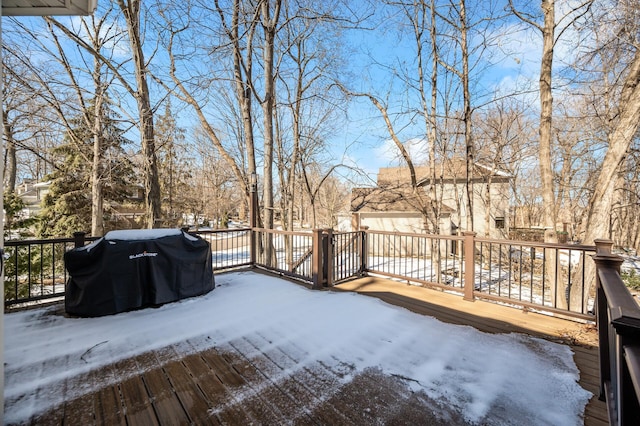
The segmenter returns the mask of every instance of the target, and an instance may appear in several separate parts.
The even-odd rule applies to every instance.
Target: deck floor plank
[[[206,363],[215,371],[219,379],[225,386],[234,387],[238,387],[245,384],[243,377],[219,354],[215,351],[205,351],[202,356]]]
[[[298,369],[295,363],[290,363],[286,367],[275,362],[273,358],[277,358],[283,363],[286,359],[282,352],[275,354],[268,350],[264,352],[258,350],[260,346],[251,342],[246,338],[232,342],[232,346],[236,349],[237,353],[225,352],[223,356],[244,378],[254,388],[263,386],[260,397],[267,400],[277,408],[281,415],[294,419],[297,424],[315,423],[309,416],[310,408],[317,404],[315,397],[305,386],[295,379]],[[260,351],[259,356],[253,357],[251,361],[244,357],[243,353],[254,353]]]
[[[177,396],[173,390],[163,368],[157,368],[143,373],[142,375],[158,417],[164,423],[179,425],[189,424],[190,420],[188,415]]]
[[[126,425],[126,421],[122,409],[119,392],[119,388],[116,386],[107,386],[95,392],[93,396],[94,402],[95,424],[98,425]]]
[[[216,373],[204,360],[201,353],[193,356],[189,356],[185,358],[184,363],[193,376],[199,388],[213,407],[212,412],[222,424],[229,424],[235,422],[249,424],[262,417],[262,413],[252,415],[244,410],[241,404],[235,400],[233,390],[228,390],[226,386],[221,382]]]
[[[94,424],[95,420],[94,411],[94,399],[93,395],[83,395],[65,404],[64,411],[64,425],[76,426],[86,426]]]
[[[193,378],[184,364],[182,360],[176,360],[165,365],[163,368],[167,375],[170,383],[182,405],[188,414],[191,421],[198,424],[212,422],[215,417],[210,411],[212,407],[202,393],[200,389],[195,383]]]
[[[138,370],[138,365],[135,360],[130,358],[116,362],[115,365],[117,371],[122,371],[127,378],[119,383],[119,388],[123,404],[126,421],[128,425],[158,425],[157,417],[145,384],[141,376],[132,373]]]
[[[191,372],[196,384],[207,400],[210,405],[214,407],[211,411],[218,421],[224,424],[231,424],[235,422],[246,424],[252,423],[252,418],[241,408],[239,408],[234,400],[234,396],[221,382],[213,369],[206,364],[201,353],[196,356],[189,356],[184,359],[184,363],[187,369]]]
[[[385,375],[375,369],[358,372],[351,366],[337,361],[309,362],[309,354],[297,351],[294,343],[288,344],[286,353],[276,345],[267,345],[257,335],[250,338],[242,338],[205,350],[198,350],[195,344],[189,355],[182,355],[183,348],[171,346],[110,365],[68,384],[71,388],[84,380],[109,383],[90,393],[68,399],[60,406],[31,420],[31,424],[161,425],[202,424],[277,424],[285,421],[299,425],[324,424],[348,425],[353,424],[463,424],[464,420],[421,393],[412,394],[403,378]],[[605,404],[597,398],[599,387],[599,365],[597,348],[592,345],[593,331],[578,323],[481,301],[467,302],[459,296],[375,277],[367,277],[338,285],[332,290],[356,292],[379,298],[389,303],[450,323],[472,326],[484,332],[499,333],[523,333],[570,345],[574,353],[574,360],[580,371],[580,385],[595,395],[585,408],[584,424],[588,426],[603,426],[609,424]]]

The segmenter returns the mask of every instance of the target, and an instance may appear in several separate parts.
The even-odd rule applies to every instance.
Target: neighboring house
[[[21,213],[20,218],[23,219],[28,219],[37,216],[41,209],[41,203],[45,196],[49,191],[51,183],[50,181],[44,182],[36,182],[32,180],[26,180],[16,187],[16,193],[22,200],[25,206]]]
[[[411,189],[409,168],[404,167],[380,168],[376,188],[353,188],[351,201],[352,227],[358,229],[365,226],[373,230],[396,232],[414,232],[423,233],[428,228],[416,202],[416,196]],[[508,234],[512,176],[508,173],[475,163],[472,182],[473,230],[480,236],[494,238],[506,238]],[[466,229],[468,210],[466,206],[465,174],[466,164],[464,159],[456,159],[437,166],[436,195],[440,202],[440,234],[451,235]],[[415,168],[418,185],[424,192],[420,195],[428,202],[428,186],[431,174],[429,167],[420,166]]]
[[[137,227],[137,222],[143,219],[145,212],[141,205],[144,195],[144,187],[132,185],[129,189],[130,194],[124,203],[113,203],[105,202],[105,211],[108,215],[108,220],[112,222],[116,228],[123,229]],[[26,180],[16,187],[16,193],[23,201],[25,206],[20,215],[20,219],[26,219],[36,217],[40,212],[42,208],[41,203],[45,196],[49,191],[51,181],[41,182],[36,182],[32,180]]]

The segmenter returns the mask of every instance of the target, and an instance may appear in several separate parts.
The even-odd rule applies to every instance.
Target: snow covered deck
[[[91,319],[65,318],[61,305],[5,315],[5,423],[62,424],[299,424],[474,424],[607,424],[606,406],[597,399],[598,387],[598,363],[594,331],[585,325],[483,302],[464,302],[460,297],[377,278],[368,277],[336,286],[337,291],[312,291],[290,282],[253,272],[237,272],[216,276],[217,288],[208,295],[150,309]],[[356,291],[376,298],[359,296]]]

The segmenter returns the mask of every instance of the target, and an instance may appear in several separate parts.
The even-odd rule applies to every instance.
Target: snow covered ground
[[[5,422],[20,422],[61,402],[56,391],[66,379],[131,356],[177,344],[185,355],[211,346],[222,347],[236,339],[246,337],[269,346],[302,354],[296,369],[320,361],[328,364],[343,363],[354,366],[354,375],[370,367],[405,378],[413,391],[424,392],[463,414],[468,421],[499,425],[491,416],[492,407],[509,410],[510,424],[549,425],[582,425],[582,414],[591,394],[578,385],[578,373],[570,347],[519,334],[492,335],[480,332],[471,327],[450,325],[384,303],[377,299],[352,293],[313,291],[280,279],[249,272],[239,272],[216,276],[217,288],[207,295],[165,305],[157,309],[147,309],[99,318],[67,318],[53,307],[6,314],[5,319]],[[91,389],[77,389],[78,395]]]

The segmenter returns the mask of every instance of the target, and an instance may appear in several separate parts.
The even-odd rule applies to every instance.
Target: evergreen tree
[[[187,158],[187,148],[183,129],[178,127],[175,119],[171,111],[171,104],[167,102],[164,114],[159,116],[155,126],[159,176],[163,214],[168,222],[166,226],[182,226],[182,213],[193,213],[194,196],[190,180],[192,176],[190,169],[194,165]]]
[[[5,217],[5,239],[11,239],[12,235],[12,231],[28,224],[26,220],[19,220],[20,212],[24,209],[25,205],[21,197],[17,195],[14,191],[7,191],[3,193]]]
[[[75,127],[68,131],[62,144],[53,150],[53,154],[56,159],[56,170],[45,178],[51,182],[49,191],[43,199],[38,232],[40,238],[55,237],[67,237],[78,231],[88,232],[91,228],[91,165],[93,158],[93,136],[91,130],[81,116],[70,121]],[[102,146],[104,163],[102,169],[103,192],[105,209],[104,214],[106,227],[109,222],[114,205],[124,203],[127,199],[134,177],[133,167],[122,146],[130,142],[124,135],[124,131],[118,127],[115,115],[111,110],[103,107],[105,118],[102,132],[103,142]]]

